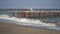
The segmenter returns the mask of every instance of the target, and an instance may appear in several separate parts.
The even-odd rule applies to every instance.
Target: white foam
[[[11,17],[7,15],[0,15],[0,19],[5,19],[15,21],[19,22],[28,23],[38,24],[42,24],[42,25],[50,27],[51,26],[57,26],[54,24],[48,23],[44,23],[40,20],[29,19],[25,18],[21,18]]]

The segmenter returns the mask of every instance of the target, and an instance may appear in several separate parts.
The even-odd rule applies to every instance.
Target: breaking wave
[[[36,24],[42,24],[40,25],[49,26],[47,27],[52,26],[57,26],[53,23],[44,23],[40,20],[33,19],[23,18],[19,18],[12,16],[4,15],[0,15],[0,19],[5,19],[9,20],[16,21],[20,23],[22,22],[25,23],[29,23],[33,24],[31,23]]]

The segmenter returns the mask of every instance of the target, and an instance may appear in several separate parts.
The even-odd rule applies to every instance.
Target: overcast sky
[[[60,10],[60,0],[0,0],[0,8],[59,8]]]

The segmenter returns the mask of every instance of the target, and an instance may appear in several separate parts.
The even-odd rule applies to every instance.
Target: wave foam
[[[0,19],[5,19],[15,21],[19,22],[28,23],[39,24],[50,27],[51,26],[57,26],[54,24],[48,23],[44,23],[40,20],[29,19],[25,18],[21,18],[13,17],[14,16],[11,17],[7,15],[0,15]]]

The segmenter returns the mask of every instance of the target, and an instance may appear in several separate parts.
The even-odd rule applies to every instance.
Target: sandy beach
[[[14,24],[8,23],[6,23],[0,22],[0,34],[60,34],[60,31],[56,31],[48,30],[44,30],[35,28],[23,26]]]

